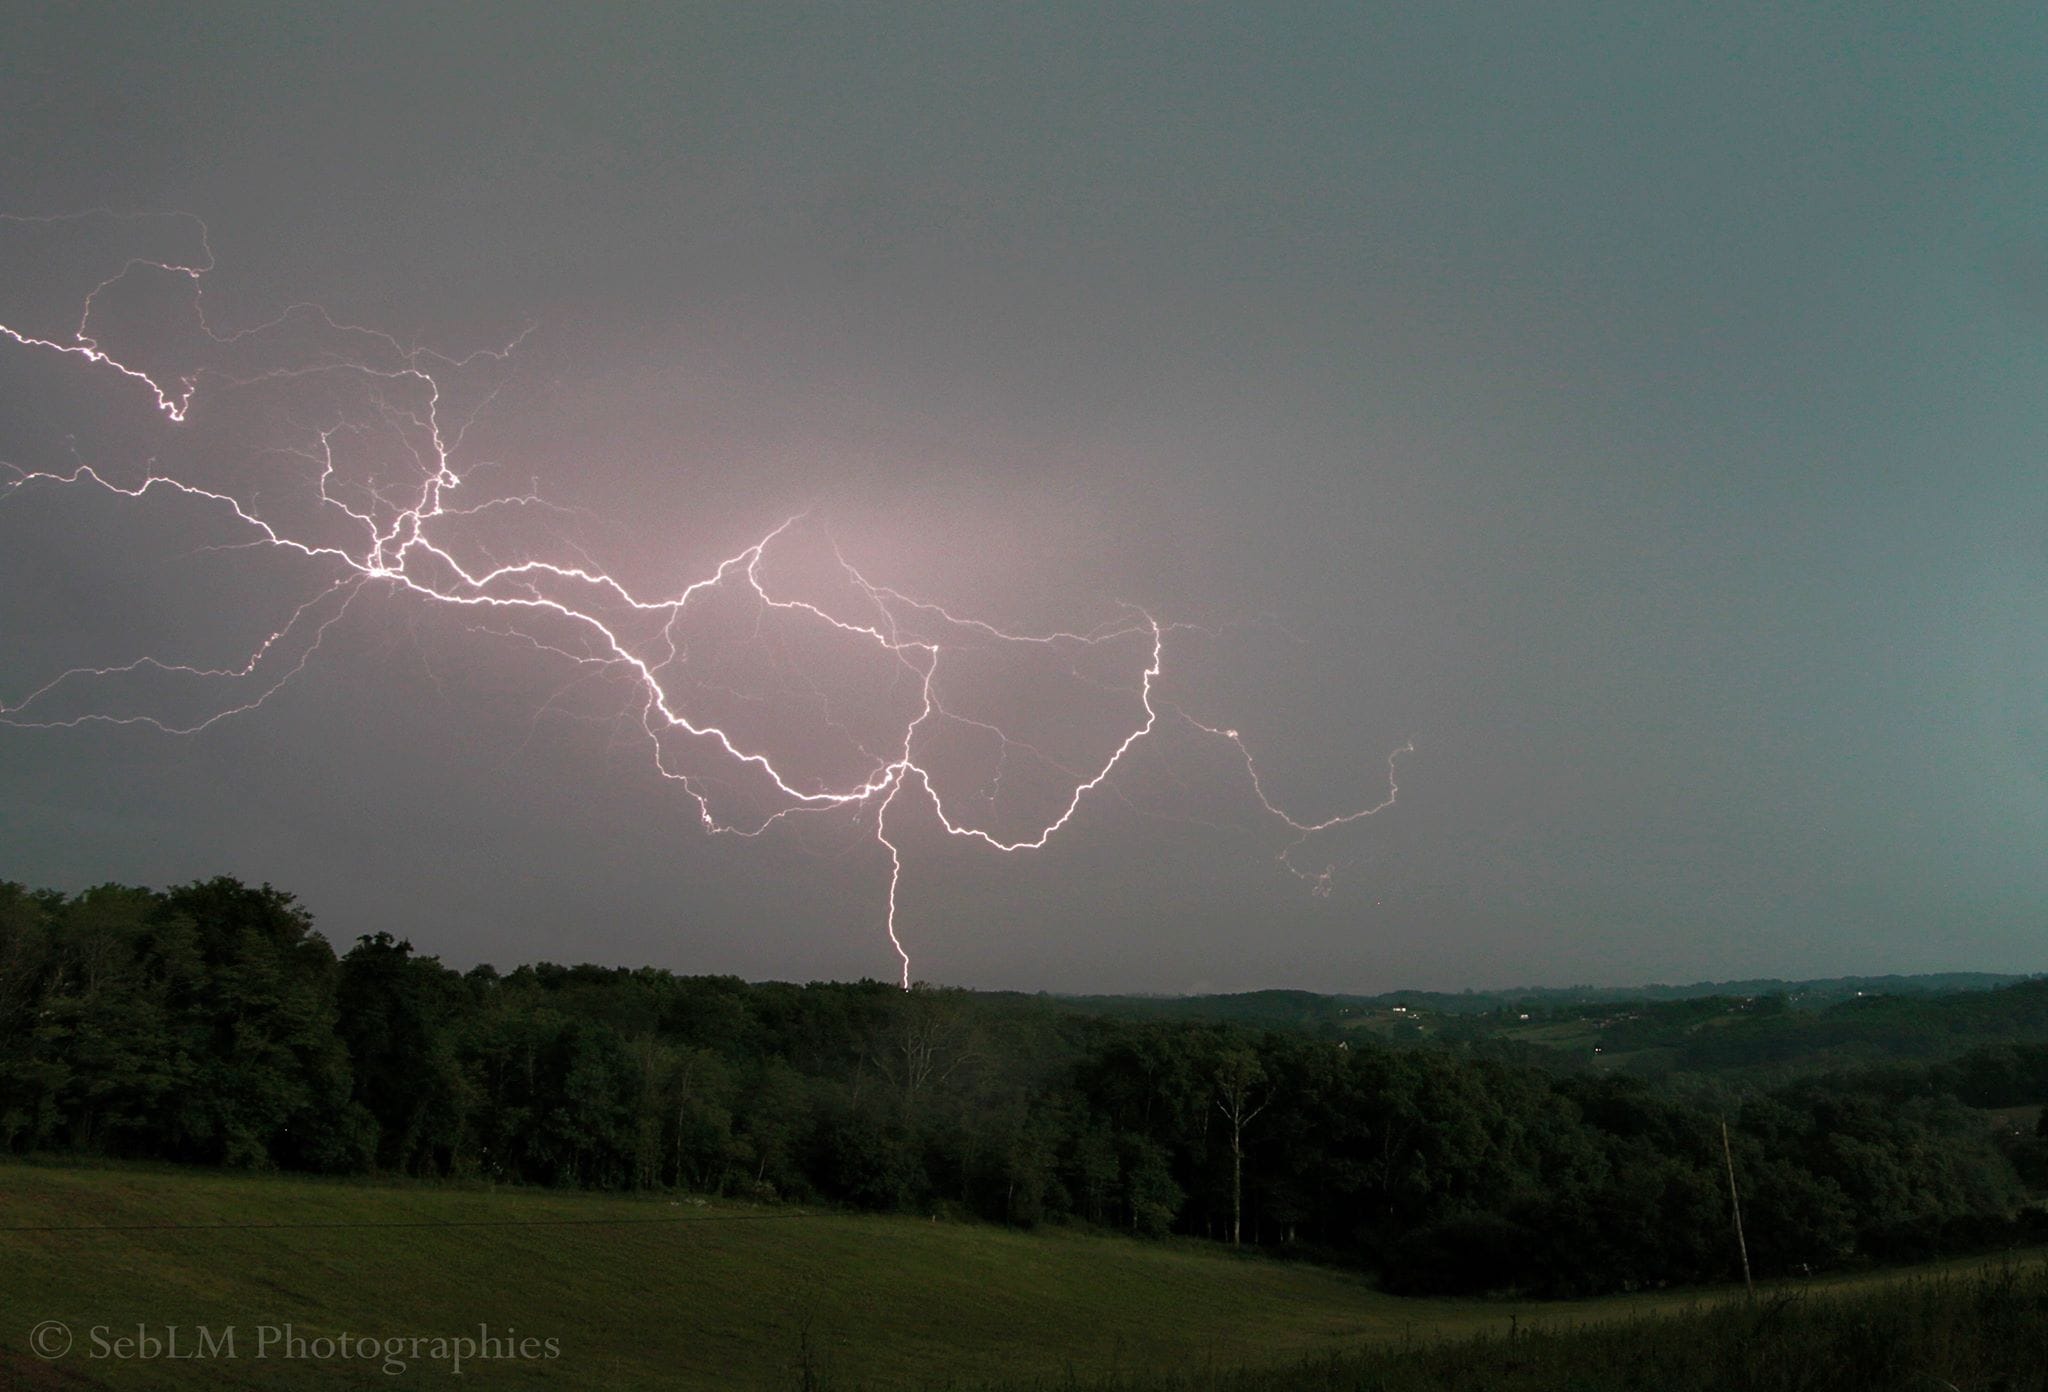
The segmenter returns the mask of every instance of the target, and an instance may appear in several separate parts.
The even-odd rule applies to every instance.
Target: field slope
[[[391,1387],[377,1359],[322,1351],[315,1339],[499,1337],[557,1340],[557,1357],[469,1359],[458,1381],[430,1343],[404,1356],[403,1385],[713,1389],[799,1386],[805,1356],[830,1385],[916,1388],[1003,1378],[1270,1364],[1385,1340],[1441,1338],[1507,1326],[1645,1313],[1692,1297],[1543,1306],[1494,1302],[1395,1300],[1342,1273],[1232,1255],[1209,1246],[746,1206],[541,1192],[353,1184],[206,1172],[0,1164],[0,1386],[90,1388]],[[189,1354],[200,1327],[236,1330],[235,1358],[143,1358],[112,1343],[176,1325]],[[67,1326],[73,1346],[55,1360],[35,1357],[30,1333],[49,1319]],[[285,1325],[307,1345],[293,1358],[281,1337]]]

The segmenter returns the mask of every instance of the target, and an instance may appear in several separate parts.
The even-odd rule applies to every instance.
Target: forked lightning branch
[[[1326,894],[1332,871],[1301,869],[1294,858],[1311,840],[1393,805],[1398,747],[1387,756],[1385,788],[1333,815],[1297,816],[1271,799],[1246,736],[1161,695],[1174,638],[1197,630],[1128,604],[1085,630],[1030,632],[999,626],[873,579],[806,518],[784,519],[689,583],[653,595],[632,587],[548,525],[557,514],[536,492],[479,494],[464,436],[500,386],[522,338],[466,356],[443,355],[300,303],[247,327],[215,323],[205,293],[215,263],[206,226],[191,216],[131,218],[92,214],[0,220],[14,287],[77,286],[63,311],[7,296],[0,348],[53,358],[149,404],[164,445],[131,458],[6,463],[5,496],[59,488],[102,490],[186,526],[194,507],[213,513],[249,546],[282,553],[306,572],[306,598],[252,636],[240,660],[208,664],[157,651],[56,671],[0,695],[0,724],[31,729],[131,723],[186,737],[261,706],[313,664],[326,635],[368,591],[455,610],[542,660],[620,683],[655,770],[682,791],[706,832],[754,837],[797,816],[864,818],[888,867],[882,919],[907,988],[912,972],[897,908],[907,860],[891,823],[919,803],[949,835],[1010,856],[1041,850],[1117,777],[1131,751],[1168,721],[1227,744],[1242,762],[1247,806],[1274,825],[1282,865]]]

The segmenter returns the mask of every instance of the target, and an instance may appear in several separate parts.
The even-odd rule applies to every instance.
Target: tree
[[[914,1112],[924,1094],[947,1084],[958,1070],[979,1058],[961,1001],[966,993],[957,989],[935,988],[921,981],[891,1004],[894,1012],[883,1035],[870,1047],[877,1067],[893,1083],[905,1114]]]
[[[1133,1229],[1148,1236],[1161,1236],[1170,1230],[1185,1196],[1174,1179],[1167,1155],[1161,1147],[1144,1137],[1126,1134],[1121,1140],[1123,1197]]]
[[[363,937],[339,963],[337,983],[338,1028],[352,1061],[355,1099],[376,1119],[379,1130],[377,1158],[381,1167],[408,1172],[454,1169],[463,1155],[472,1108],[472,1089],[451,1048],[450,1026],[468,1002],[460,977],[433,957],[414,956],[411,943],[383,932]]]
[[[751,1184],[757,1196],[798,1193],[806,1188],[799,1161],[814,1118],[810,1089],[803,1075],[779,1058],[770,1056],[761,1061],[750,1085],[744,1089],[744,1111],[739,1123],[741,1156],[752,1163]]]
[[[292,896],[266,885],[254,890],[227,876],[172,889],[164,897],[158,931],[182,939],[188,924],[203,975],[185,978],[166,1002],[176,1029],[196,1059],[190,1086],[181,1091],[173,1156],[238,1166],[280,1166],[327,1170],[361,1167],[370,1135],[364,1111],[353,1103],[349,1056],[335,1029],[335,955]]]
[[[51,896],[32,894],[19,885],[0,881],[0,1148],[28,1151],[44,1144],[54,1131],[57,1114],[56,1097],[69,1072],[48,1046],[44,1026],[45,999],[53,992],[56,963]]]
[[[1257,1088],[1266,1080],[1266,1074],[1257,1056],[1247,1047],[1235,1046],[1225,1049],[1217,1059],[1213,1072],[1216,1105],[1229,1127],[1232,1163],[1231,1216],[1231,1244],[1236,1246],[1241,1244],[1243,1173],[1243,1137],[1245,1129],[1267,1106],[1267,1101],[1253,1102]]]

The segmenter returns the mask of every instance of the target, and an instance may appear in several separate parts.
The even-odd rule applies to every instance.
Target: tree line
[[[451,969],[382,932],[337,955],[289,893],[221,878],[160,891],[109,885],[72,896],[0,883],[0,1146],[13,1153],[64,1153],[331,1173],[369,1172],[617,1190],[662,1189],[976,1218],[1021,1226],[1067,1222],[1257,1246],[1371,1267],[1391,1289],[1570,1294],[1739,1275],[1726,1168],[1732,1156],[1754,1265],[1777,1275],[2025,1236],[2025,1181],[2048,1178],[2041,1136],[1995,1134],[1971,1107],[2038,1102],[2048,1094],[2048,1045],[1742,1091],[1549,1071],[1501,1058],[1280,1030],[1091,1015],[1030,998],[864,982],[797,985],[589,966]]]

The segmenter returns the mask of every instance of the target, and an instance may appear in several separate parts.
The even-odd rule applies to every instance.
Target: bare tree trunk
[[[1233,1175],[1231,1240],[1233,1247],[1241,1244],[1242,1171],[1241,1127],[1233,1125],[1232,1135]]]
[[[1266,1078],[1255,1056],[1248,1051],[1232,1051],[1219,1061],[1216,1074],[1216,1108],[1230,1124],[1233,1166],[1231,1240],[1233,1246],[1241,1245],[1243,1132],[1246,1126],[1264,1110],[1266,1103],[1251,1106],[1252,1090]]]

